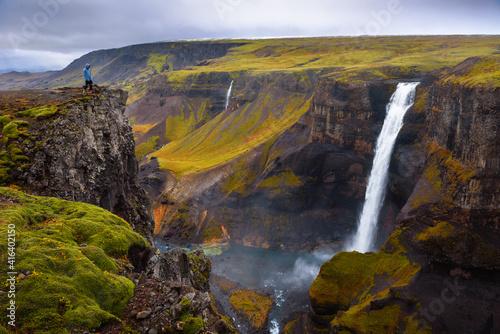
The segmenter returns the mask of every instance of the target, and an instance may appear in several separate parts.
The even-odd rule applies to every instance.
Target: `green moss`
[[[234,191],[235,192],[241,194],[245,194],[247,190],[255,180],[256,180],[258,176],[257,172],[249,169],[245,160],[244,159],[240,159],[233,164],[232,168],[233,172],[226,182],[222,187],[222,191],[228,195]]]
[[[182,138],[193,131],[196,125],[195,116],[193,113],[189,113],[189,117],[186,121],[185,116],[183,111],[180,116],[171,116],[167,119],[166,123],[166,127],[165,138],[170,141],[174,141]]]
[[[463,85],[468,86],[500,87],[500,56],[489,56],[487,57],[483,57],[477,60],[475,64],[461,73],[457,74],[456,72],[445,76],[444,80]]]
[[[424,232],[421,233],[417,235],[417,240],[420,241],[426,241],[432,238],[442,238],[442,239],[446,238],[452,234],[453,234],[455,228],[451,225],[445,222],[439,222],[436,226],[430,227]]]
[[[136,156],[140,158],[144,157],[149,154],[155,151],[155,147],[156,147],[159,136],[153,136],[148,139],[147,142],[141,144],[136,147]]]
[[[18,129],[18,124],[15,122],[11,122],[9,123],[3,127],[2,134],[5,137],[11,139],[16,139],[18,138],[20,133]]]
[[[193,273],[193,287],[196,289],[201,289],[204,287],[208,287],[209,285],[211,266],[211,261],[206,261],[202,257],[198,256],[198,251],[195,250],[188,255],[190,260]]]
[[[275,189],[274,192],[277,193],[281,192],[282,189],[286,187],[297,187],[302,185],[302,183],[296,175],[293,172],[289,167],[286,170],[277,175],[273,175],[267,178],[261,182],[256,186],[259,188],[268,188]]]
[[[8,151],[0,151],[0,167],[12,166],[10,165],[12,165],[11,160],[11,159],[10,155]]]
[[[351,308],[350,310],[344,313],[339,317],[335,318],[331,323],[331,326],[340,326],[344,328],[349,328],[349,332],[354,331],[358,333],[387,334],[385,333],[396,333],[402,317],[401,309],[399,305],[395,305],[387,306],[379,310],[374,310],[367,312],[365,312],[360,309],[366,305],[359,305],[361,306]]]
[[[37,118],[35,117],[47,118],[55,114],[59,110],[58,106],[54,105],[47,105],[45,106],[41,106],[28,109],[17,113],[17,115],[21,116],[22,117],[26,117]]]
[[[7,115],[2,115],[4,116],[0,116],[0,130],[3,130],[4,126],[11,122],[11,116]]]
[[[404,228],[398,228],[391,236],[379,252],[362,254],[356,252],[348,253],[344,252],[336,255],[328,262],[323,265],[317,278],[311,286],[311,304],[317,313],[326,317],[330,317],[330,328],[340,329],[350,333],[394,333],[399,332],[418,333],[418,322],[412,321],[414,315],[403,313],[399,304],[389,300],[388,304],[380,309],[371,309],[370,305],[372,301],[386,298],[393,295],[391,288],[408,285],[410,281],[420,270],[420,266],[407,258],[405,248],[400,241]]]
[[[187,334],[198,334],[202,333],[205,329],[205,325],[203,319],[202,319],[198,317],[193,317],[188,314],[184,314],[186,315],[181,316],[181,321],[184,322],[182,333]]]
[[[202,333],[205,328],[205,324],[202,318],[197,317],[193,317],[190,313],[191,305],[191,301],[187,298],[183,298],[180,302],[182,309],[182,313],[179,320],[183,323],[182,329],[183,327],[182,333],[197,334]]]
[[[11,170],[10,168],[0,167],[0,182],[2,182],[2,183],[8,180]]]
[[[147,66],[152,67],[155,71],[159,73],[162,72],[163,68],[166,63],[166,59],[168,55],[152,54],[150,54],[147,62]]]
[[[186,298],[183,298],[180,303],[181,307],[182,305],[182,310],[185,312],[189,311],[190,307],[191,307],[191,303],[190,299]]]
[[[352,305],[353,301],[362,303],[369,299],[373,298],[372,288],[376,286],[377,277],[386,277],[394,282],[391,286],[402,286],[408,284],[409,280],[421,269],[419,265],[411,262],[405,255],[399,252],[387,253],[383,250],[376,253],[366,254],[341,252],[334,256],[330,261],[323,264],[318,276],[312,284],[310,290],[310,295],[311,301],[317,311],[322,312],[329,309],[346,310]],[[381,297],[387,296],[388,290],[375,293]]]
[[[113,272],[117,272],[117,266],[115,261],[106,254],[102,248],[94,246],[89,246],[82,249],[81,253],[84,255],[92,262],[103,271]]]
[[[217,225],[215,221],[211,220],[208,225],[205,229],[203,233],[203,241],[205,242],[209,242],[215,239],[219,239],[222,237],[223,233],[221,227]]]
[[[25,156],[22,150],[17,146],[13,144],[10,144],[8,148],[10,152],[10,157],[12,161],[16,164],[24,162],[29,162],[30,160],[29,158]]]
[[[476,172],[474,167],[463,164],[459,159],[455,158],[449,150],[443,148],[433,141],[427,142],[427,148],[429,157],[424,175],[431,185],[435,193],[439,195],[444,200],[449,203],[453,201],[455,197],[464,184],[469,181]]]
[[[285,98],[279,98],[265,90],[252,102],[232,112],[223,112],[203,126],[181,139],[171,142],[154,154],[158,159],[161,169],[173,171],[179,176],[186,173],[197,173],[234,160],[242,156],[249,151],[274,139],[293,125],[309,108],[311,97],[305,94],[282,92],[289,95]],[[234,191],[234,186],[225,187],[225,192]],[[238,179],[233,179],[231,183],[239,183]]]
[[[15,225],[16,235],[16,257],[15,270],[21,273],[32,272],[23,280],[18,280],[16,297],[18,330],[22,332],[53,333],[67,333],[73,329],[84,328],[89,330],[97,328],[104,322],[120,317],[134,291],[134,284],[127,279],[112,273],[117,269],[113,259],[127,260],[128,249],[134,245],[147,246],[146,241],[139,235],[122,219],[100,208],[87,204],[65,201],[52,198],[30,196],[18,191],[6,188],[0,188],[0,195],[15,198],[14,204],[0,204],[0,231],[5,235],[11,224]],[[7,237],[0,241],[0,254],[7,254]],[[5,305],[8,301],[6,297],[0,297],[1,315],[5,319]],[[6,271],[0,274],[0,280],[6,282]],[[86,248],[78,247],[82,243],[89,244]]]

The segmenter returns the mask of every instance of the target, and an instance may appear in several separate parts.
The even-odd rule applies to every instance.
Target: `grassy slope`
[[[120,316],[134,290],[134,283],[117,274],[122,267],[128,266],[127,253],[129,248],[135,244],[146,247],[146,241],[138,234],[122,219],[105,210],[92,205],[42,197],[31,196],[19,191],[0,187],[0,231],[4,237],[0,242],[0,252],[3,264],[7,263],[7,231],[15,227],[15,257],[14,270],[19,273],[32,272],[24,279],[17,278],[16,287],[16,319],[18,328],[21,332],[52,333],[65,333],[77,328],[93,329],[99,327],[103,322]],[[9,301],[8,295],[0,296],[2,326],[6,320],[6,305]],[[0,272],[0,279],[3,284],[7,282],[7,270]],[[84,242],[88,247],[80,247]]]
[[[161,168],[174,171],[178,176],[187,173],[194,173],[203,171],[227,162],[264,143],[281,133],[291,126],[308,110],[310,99],[306,94],[288,93],[286,98],[276,99],[269,92],[259,95],[256,100],[235,112],[223,112],[204,126],[189,135],[171,143],[152,155],[158,157]]]

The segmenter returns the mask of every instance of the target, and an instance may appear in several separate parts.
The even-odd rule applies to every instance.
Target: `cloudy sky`
[[[500,0],[140,0],[0,0],[0,73],[10,70],[22,70],[37,71],[62,69],[74,59],[92,50],[119,47],[133,44],[169,40],[216,38],[300,36],[347,36],[370,35],[441,34],[500,34]]]

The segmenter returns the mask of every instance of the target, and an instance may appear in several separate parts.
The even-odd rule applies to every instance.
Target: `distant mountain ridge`
[[[0,90],[27,88],[52,88],[68,86],[83,86],[82,70],[87,63],[91,64],[91,68],[95,82],[101,85],[107,85],[117,88],[130,89],[144,82],[152,76],[163,71],[174,71],[186,66],[193,66],[204,60],[218,58],[224,56],[229,49],[242,43],[227,41],[208,41],[204,42],[198,41],[186,42],[162,42],[133,45],[120,48],[97,50],[89,53],[75,60],[65,68],[59,71],[53,71],[40,73],[18,72],[5,73],[0,75]]]

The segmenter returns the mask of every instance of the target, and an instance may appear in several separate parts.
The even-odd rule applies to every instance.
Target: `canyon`
[[[1,92],[1,110],[16,110],[18,120],[9,112],[2,122],[1,182],[37,194],[99,205],[128,221],[151,245],[165,243],[209,250],[210,246],[251,247],[281,254],[327,250],[337,254],[322,265],[309,291],[310,308],[278,319],[282,333],[435,333],[498,332],[500,312],[498,226],[499,196],[499,76],[498,37],[419,37],[328,38],[254,41],[247,40],[161,43],[94,52],[74,61],[67,69],[27,84],[31,88],[77,83],[81,64],[95,62],[95,80],[130,92],[101,88],[99,98],[79,96],[75,89],[45,89],[46,100],[35,106],[22,105],[40,90]],[[387,104],[399,82],[418,82],[414,104],[407,112],[390,161],[388,181],[373,245],[375,253],[346,252],[347,244],[356,231],[374,155],[375,144],[385,118]],[[243,282],[228,283],[215,267],[212,288],[247,299]],[[131,258],[137,270],[158,276],[146,263],[152,252],[140,247]],[[237,312],[248,333],[268,331],[269,315],[265,315],[262,327],[251,327],[240,308]],[[207,287],[194,286],[200,293],[185,289],[205,309]],[[234,331],[214,313],[207,324]],[[214,266],[223,265],[223,258],[214,257]],[[141,289],[152,289],[143,278]],[[274,292],[252,291],[269,297]],[[67,102],[73,94],[82,100]],[[182,302],[179,292],[174,305]],[[167,291],[182,291],[174,286]]]

